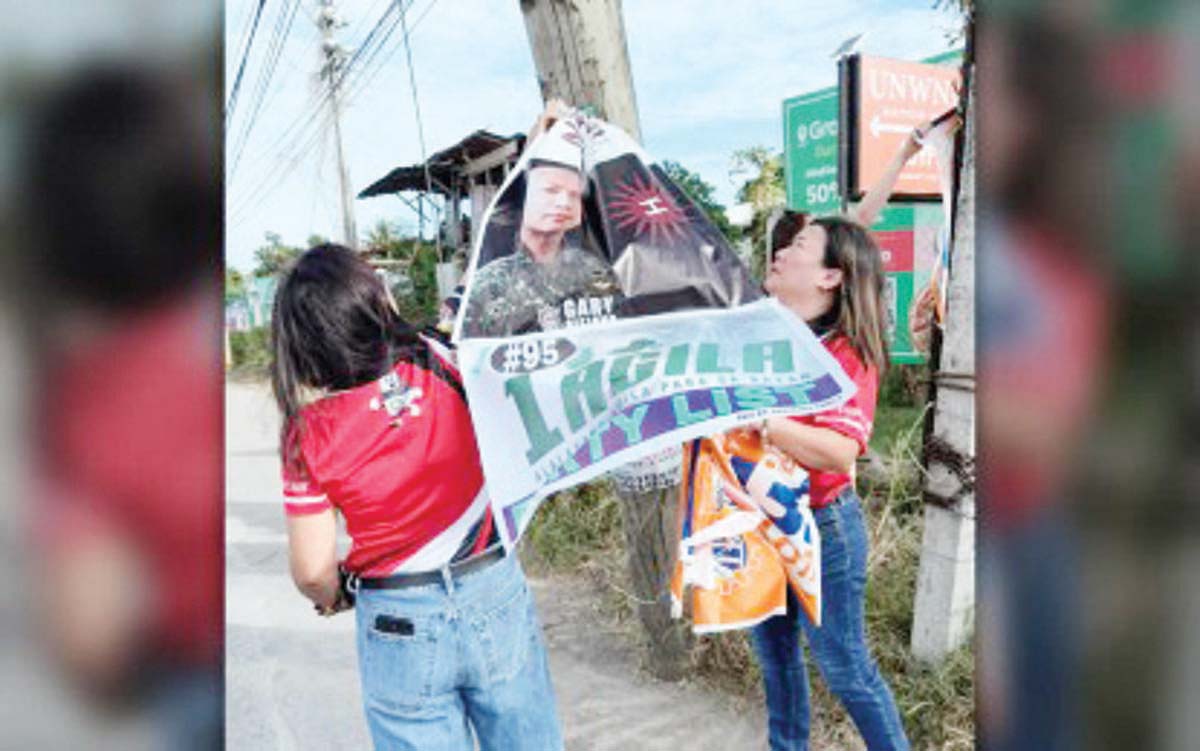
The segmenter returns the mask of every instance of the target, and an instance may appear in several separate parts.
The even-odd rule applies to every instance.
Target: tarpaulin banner
[[[771,415],[811,413],[841,405],[853,394],[854,385],[806,325],[772,298],[728,310],[697,310],[622,320],[601,327],[589,326],[501,339],[467,339],[460,344],[459,357],[488,486],[504,542],[511,545],[524,529],[538,503],[548,494],[584,482],[622,464],[684,442]]]
[[[924,148],[931,150],[936,159],[938,182],[941,194],[942,222],[937,234],[937,253],[935,266],[931,275],[930,284],[934,298],[934,307],[937,323],[945,324],[950,272],[954,198],[954,178],[955,134],[960,124],[956,116],[943,119],[922,138]]]
[[[786,586],[790,585],[804,613],[816,626],[821,624],[820,535],[809,505],[808,473],[782,451],[763,444],[757,431],[739,429],[693,442],[684,452],[686,474],[679,497],[680,543],[679,554],[671,582],[673,616],[682,616],[685,593],[691,591],[693,630],[699,634],[749,627],[786,610]]]
[[[484,216],[468,268],[465,292],[454,335],[455,342],[476,337],[499,337],[599,324],[621,318],[697,308],[732,307],[764,296],[726,240],[702,211],[626,133],[606,122],[572,112],[533,140],[504,182]]]

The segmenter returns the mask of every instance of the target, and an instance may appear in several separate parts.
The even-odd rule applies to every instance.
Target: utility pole
[[[621,0],[519,0],[535,64],[543,101],[558,98],[575,107],[590,109],[597,116],[616,125],[640,142],[640,129],[623,22]]]
[[[343,242],[348,248],[357,249],[357,237],[353,205],[353,195],[348,169],[346,165],[341,130],[341,87],[345,61],[345,52],[334,38],[334,31],[343,25],[337,17],[332,0],[321,0],[321,6],[317,21],[322,37],[322,50],[324,58],[321,75],[328,85],[330,107],[332,112],[343,219]]]
[[[915,657],[937,663],[971,636],[975,612],[975,527],[976,507],[974,491],[975,423],[974,377],[975,373],[975,227],[975,196],[974,183],[976,120],[974,75],[969,76],[962,163],[957,179],[959,185],[943,342],[934,377],[936,392],[932,435],[927,439],[926,456],[928,471],[925,487],[926,502],[923,537],[910,646]]]
[[[519,0],[536,68],[543,102],[556,98],[614,124],[640,142],[640,132],[620,0]],[[677,526],[675,510],[680,474],[677,455],[672,469],[671,458],[633,463],[613,473],[622,515],[628,567],[637,612],[649,642],[647,666],[656,677],[669,681],[683,678],[690,655],[690,634],[684,622],[671,619],[669,581],[677,554]]]

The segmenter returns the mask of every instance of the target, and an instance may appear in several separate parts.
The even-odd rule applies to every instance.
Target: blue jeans
[[[376,750],[472,751],[474,734],[482,751],[560,751],[563,745],[541,632],[525,577],[514,555],[484,568],[437,584],[390,590],[359,590],[356,607],[358,655],[367,720]]]
[[[771,751],[805,751],[808,747],[809,725],[809,696],[808,675],[798,634],[804,630],[813,656],[827,685],[849,713],[870,751],[908,751],[909,745],[895,701],[867,647],[865,635],[864,602],[868,543],[859,500],[849,488],[828,506],[813,511],[821,536],[822,594],[822,627],[812,626],[789,590],[788,613],[768,619],[752,629],[752,641],[762,670],[767,704]]]

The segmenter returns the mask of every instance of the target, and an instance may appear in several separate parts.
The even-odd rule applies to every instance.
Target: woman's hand
[[[932,283],[925,287],[915,301],[911,304],[909,314],[909,325],[910,339],[913,345],[918,351],[925,353],[929,352],[935,315],[936,299]]]
[[[892,158],[877,180],[866,193],[857,207],[850,212],[850,218],[868,228],[874,223],[880,212],[889,199],[897,181],[906,164],[923,148],[926,136],[936,127],[945,127],[945,120],[935,125],[933,121],[927,121],[913,129]],[[962,125],[958,114],[950,115],[950,133],[955,131]]]
[[[554,123],[570,114],[571,108],[559,98],[552,98],[546,104],[544,109],[531,128],[527,137],[527,142],[531,142],[544,132],[550,129]]]
[[[831,429],[807,425],[787,418],[773,417],[765,420],[760,428],[764,441],[780,449],[805,469],[826,472],[850,473],[859,453],[859,445],[855,440]]]
[[[924,140],[931,127],[931,122],[926,122],[912,130],[903,143],[899,153],[899,158],[902,163],[906,163],[924,147]]]

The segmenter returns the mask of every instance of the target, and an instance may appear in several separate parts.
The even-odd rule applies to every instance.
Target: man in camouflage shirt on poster
[[[551,141],[549,134],[540,140],[538,152],[529,162],[517,247],[510,255],[494,259],[479,269],[468,299],[463,321],[464,337],[496,337],[576,326],[615,320],[623,296],[611,269],[602,258],[579,247],[567,234],[581,225],[583,178],[578,166],[578,151],[568,144]]]

